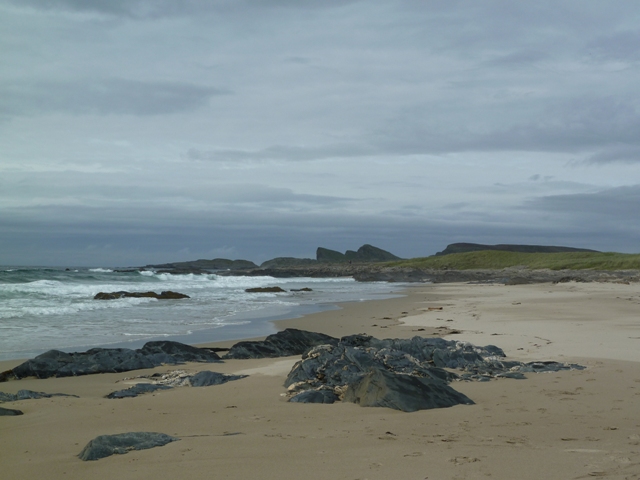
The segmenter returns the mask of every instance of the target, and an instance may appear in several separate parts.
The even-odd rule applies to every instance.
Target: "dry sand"
[[[129,399],[109,400],[102,397],[126,384],[125,378],[150,371],[43,380],[28,379],[0,384],[0,391],[14,393],[20,389],[75,394],[81,398],[62,397],[6,403],[1,406],[23,410],[24,416],[0,417],[0,477],[4,479],[228,479],[477,479],[577,479],[581,478],[640,479],[640,284],[565,283],[514,286],[450,284],[414,286],[406,297],[344,305],[342,309],[277,323],[281,327],[296,327],[333,334],[369,333],[380,338],[428,335],[453,329],[462,331],[447,338],[501,346],[512,359],[580,362],[587,370],[528,375],[526,380],[502,379],[484,383],[456,383],[451,386],[475,400],[475,405],[406,413],[380,408],[363,408],[353,404],[316,405],[286,403],[282,383],[296,358],[228,361],[223,364],[187,364],[183,369],[194,372],[201,370],[250,374],[248,378],[218,386],[202,388],[178,388]],[[86,443],[96,436],[132,431],[158,431],[182,438],[166,446],[83,463],[76,456]],[[8,369],[20,362],[1,362],[0,369]],[[172,368],[166,367],[154,369],[162,373]]]

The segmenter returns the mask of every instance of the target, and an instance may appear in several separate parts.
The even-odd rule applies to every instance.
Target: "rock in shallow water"
[[[90,441],[78,455],[80,459],[85,461],[96,460],[116,454],[125,454],[132,450],[142,450],[165,445],[180,439],[166,434],[153,432],[130,432],[121,434],[109,435],[101,435]]]

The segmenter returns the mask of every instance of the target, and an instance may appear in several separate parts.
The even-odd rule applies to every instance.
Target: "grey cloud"
[[[579,163],[596,164],[625,163],[633,164],[631,163],[640,163],[640,145],[617,145],[607,149],[603,150],[588,157],[587,159]]]
[[[633,185],[604,190],[594,193],[587,193],[564,195],[550,195],[530,200],[522,206],[527,209],[535,210],[571,216],[581,222],[593,221],[595,217],[599,217],[596,225],[613,224],[617,227],[631,229],[640,233],[640,226],[637,221],[637,216],[640,209],[640,185]]]
[[[599,60],[640,61],[640,31],[634,30],[630,31],[618,32],[612,35],[603,36],[589,43],[586,49],[588,54],[593,56]]]
[[[358,0],[325,0],[321,2],[314,0],[183,0],[179,1],[169,0],[32,0],[9,0],[12,4],[22,7],[29,7],[49,11],[62,11],[95,13],[112,16],[136,18],[151,18],[180,15],[196,15],[211,12],[242,10],[248,7],[259,8],[306,8],[313,9],[334,7],[352,3]]]
[[[77,114],[93,114],[104,115],[111,114],[158,115],[192,111],[207,104],[211,96],[229,94],[228,90],[185,83],[142,81],[113,78],[114,79],[92,79],[68,81],[47,81],[43,80],[5,81],[0,84],[0,115],[9,116],[31,115],[45,113],[59,112]]]
[[[187,157],[192,160],[205,161],[251,161],[272,160],[305,161],[339,157],[358,157],[366,155],[374,155],[378,152],[373,148],[366,145],[348,144],[335,144],[328,145],[308,147],[277,145],[272,146],[264,149],[252,151],[242,150],[222,149],[209,151],[204,151],[196,149],[190,149],[187,153]]]

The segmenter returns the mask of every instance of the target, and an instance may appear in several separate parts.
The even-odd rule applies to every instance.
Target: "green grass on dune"
[[[467,270],[465,269],[500,269],[510,267],[520,266],[531,269],[550,269],[555,270],[570,269],[617,270],[640,269],[640,254],[626,254],[610,252],[603,253],[595,252],[539,253],[526,253],[502,251],[478,251],[463,253],[410,259],[386,263],[390,266],[421,268]]]

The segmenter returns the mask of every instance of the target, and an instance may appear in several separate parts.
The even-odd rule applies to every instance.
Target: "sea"
[[[275,278],[268,276],[231,276],[216,274],[179,274],[161,273],[150,270],[118,270],[102,268],[0,267],[0,360],[31,358],[52,349],[70,352],[83,351],[95,347],[115,347],[140,348],[146,341],[163,339],[192,344],[257,337],[275,333],[274,320],[299,317],[311,313],[338,308],[335,304],[398,297],[403,284],[379,282],[357,282],[350,278]],[[158,293],[168,290],[186,294],[191,298],[176,300],[159,300],[151,298],[125,298],[113,300],[93,300],[96,293],[121,291],[138,292],[154,291]],[[285,293],[246,293],[247,288],[280,286]],[[310,288],[311,291],[291,291]]]

